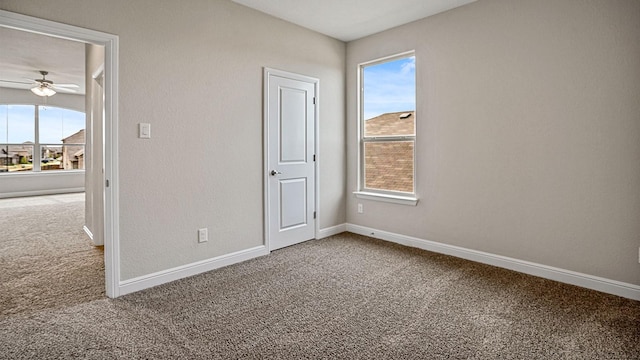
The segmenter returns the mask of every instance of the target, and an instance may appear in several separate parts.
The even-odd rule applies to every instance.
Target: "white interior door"
[[[265,140],[266,152],[266,200],[265,205],[267,241],[270,251],[315,238],[315,121],[316,113],[315,104],[317,80],[297,75],[269,69],[265,69],[265,92],[266,136]]]

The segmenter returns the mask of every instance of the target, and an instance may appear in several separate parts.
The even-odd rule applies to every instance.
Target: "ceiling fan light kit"
[[[39,84],[34,87],[30,90],[36,95],[46,97],[51,96],[57,93],[50,87],[53,83],[49,80],[46,80],[45,77],[48,73],[47,71],[42,71],[41,69],[40,74],[42,75],[42,79],[38,79],[34,80]]]
[[[56,91],[43,84],[31,88],[31,90],[34,94],[39,96],[46,97],[51,96],[56,94]]]

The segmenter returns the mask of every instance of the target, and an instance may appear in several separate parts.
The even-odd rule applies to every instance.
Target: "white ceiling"
[[[41,78],[40,70],[48,71],[47,79],[59,84],[68,83],[79,85],[76,94],[85,94],[85,47],[83,43],[0,27],[0,80],[22,82],[28,84],[17,84],[0,81],[0,87],[23,89],[30,89],[34,85],[29,83],[32,79]]]
[[[232,0],[232,1],[321,33],[343,41],[349,41],[357,39],[442,12],[476,1],[477,0]]]

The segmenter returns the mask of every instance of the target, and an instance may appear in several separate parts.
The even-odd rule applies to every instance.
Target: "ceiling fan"
[[[19,84],[28,84],[35,85],[30,89],[35,95],[46,97],[50,96],[55,95],[57,91],[62,92],[72,93],[77,92],[76,88],[80,87],[76,84],[57,84],[50,80],[46,79],[46,75],[48,75],[48,71],[41,70],[38,72],[42,75],[42,79],[35,79],[31,82],[25,82],[4,80],[0,80],[0,82],[3,82]]]

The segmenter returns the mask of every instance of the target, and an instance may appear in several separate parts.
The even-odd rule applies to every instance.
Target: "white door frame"
[[[314,229],[314,238],[318,238],[320,219],[319,208],[319,164],[320,160],[319,147],[319,110],[320,106],[319,87],[319,79],[307,76],[266,67],[262,70],[264,75],[263,80],[263,143],[264,147],[263,154],[263,170],[264,202],[263,206],[264,218],[264,243],[269,252],[271,251],[270,238],[270,222],[269,207],[270,203],[269,194],[269,179],[270,175],[268,174],[269,146],[271,140],[268,135],[268,113],[269,83],[271,75],[282,77],[314,84],[315,99],[316,103],[314,114],[314,147],[316,158],[314,165],[314,177],[315,185],[314,192],[315,206],[314,210],[316,215]]]
[[[105,128],[104,139],[105,178],[109,185],[102,184],[105,196],[104,215],[104,227],[105,279],[106,295],[112,298],[119,297],[120,283],[119,234],[118,157],[117,149],[118,139],[118,62],[119,40],[118,36],[101,32],[1,10],[0,11],[0,27],[4,27],[34,33],[85,43],[105,46],[105,68],[104,101],[105,113],[104,124]]]

